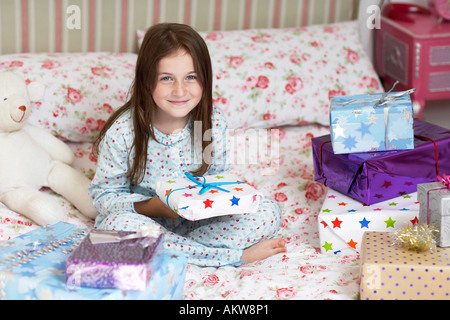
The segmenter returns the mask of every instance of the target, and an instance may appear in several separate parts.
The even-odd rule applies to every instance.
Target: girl
[[[212,105],[212,71],[210,57],[206,44],[198,33],[187,25],[163,23],[153,26],[147,32],[138,55],[135,76],[130,100],[110,117],[95,143],[95,148],[99,153],[97,170],[89,191],[99,214],[94,222],[97,229],[135,231],[144,224],[157,224],[165,234],[165,248],[187,254],[189,263],[205,266],[239,265],[263,259],[286,250],[283,239],[272,239],[281,227],[281,211],[277,203],[270,198],[265,198],[256,214],[248,214],[217,217],[193,222],[181,218],[156,196],[155,185],[158,180],[183,176],[185,171],[198,175],[218,174],[230,169],[226,162],[226,123],[224,117]],[[212,139],[205,139],[199,144],[192,142],[194,122],[201,123],[202,137],[212,130]],[[204,155],[208,149],[212,151],[210,155]],[[201,146],[201,150],[194,150],[196,145]],[[201,161],[195,161],[199,154]]]

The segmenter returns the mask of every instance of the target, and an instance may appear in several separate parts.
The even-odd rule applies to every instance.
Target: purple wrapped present
[[[125,290],[145,290],[152,273],[153,260],[162,249],[163,236],[158,230],[154,229],[150,226],[145,226],[137,232],[113,231],[108,231],[92,230],[72,253],[66,261],[66,282],[69,287],[113,288]]]
[[[312,140],[313,153],[315,172],[315,180],[325,185],[365,204],[369,205],[397,197],[404,194],[415,192],[419,184],[437,181],[438,170],[444,173],[450,173],[450,130],[419,120],[414,120],[415,148],[411,150],[407,150],[345,154],[333,154],[330,135],[314,138]]]

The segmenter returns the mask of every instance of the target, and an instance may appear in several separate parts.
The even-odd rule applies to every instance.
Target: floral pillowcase
[[[124,104],[127,99],[127,95],[133,80],[137,54],[127,53],[113,53],[97,52],[95,53],[39,53],[3,55],[0,64],[0,72],[7,71],[12,71],[24,77],[26,82],[38,81],[46,86],[45,96],[40,101],[32,103],[32,111],[28,123],[45,128],[61,139],[75,142],[94,141],[101,129],[112,112]]]
[[[359,38],[357,20],[326,25],[319,25],[293,29],[256,29],[233,31],[219,31],[208,33],[201,33],[209,47],[214,73],[214,104],[224,112],[232,129],[241,128],[267,128],[286,125],[297,125],[311,123],[317,123],[329,126],[329,100],[331,96],[375,93],[383,90],[378,77],[368,56],[364,50]],[[142,42],[145,32],[141,29],[138,33],[138,45]]]
[[[334,95],[345,95],[371,93],[383,90],[371,63],[358,38],[358,26],[356,21],[347,22],[293,29],[260,29],[201,33],[209,48],[213,66],[214,78],[213,96],[215,105],[223,111],[227,118],[231,129],[264,128],[312,123],[329,125],[329,98]],[[133,81],[137,55],[133,53],[90,52],[86,53],[36,53],[3,55],[0,62],[0,71],[13,71],[21,75],[28,81],[40,81],[47,87],[43,100],[34,103],[29,123],[45,128],[64,140],[79,142],[92,142],[112,112],[124,104],[128,98],[128,92]],[[138,43],[142,41],[145,31],[139,30]]]

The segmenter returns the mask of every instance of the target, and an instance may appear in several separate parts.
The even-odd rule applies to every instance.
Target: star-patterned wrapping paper
[[[202,187],[198,185],[190,179],[183,177],[184,178],[171,179],[157,182],[156,187],[156,192],[159,198],[171,208],[179,215],[188,220],[194,221],[218,216],[248,213],[253,213],[258,210],[263,194],[258,191],[246,182],[240,181],[235,175],[227,174],[222,175],[211,175],[195,177],[198,183],[217,184],[219,188],[212,187],[204,193],[200,194]]]
[[[405,150],[414,148],[413,115],[412,103],[409,94],[397,97],[389,101],[383,105],[375,105],[382,97],[381,93],[368,95],[338,96],[331,98],[330,113],[331,139],[334,153],[338,154],[394,150]],[[391,93],[387,95],[387,99],[400,95],[402,93]]]
[[[171,254],[165,251],[161,252],[158,257],[153,259],[152,265],[154,272],[145,291],[89,288],[69,286],[66,283],[65,263],[70,254],[80,243],[88,233],[89,229],[62,222],[57,222],[39,228],[0,244],[0,300],[64,300],[68,299],[75,300],[91,300],[128,299],[132,300],[145,299],[182,299],[187,263],[186,257]]]
[[[417,200],[417,193],[405,194],[396,198],[369,206],[361,203],[332,189],[328,189],[323,206],[318,217],[318,223],[320,243],[320,248],[322,253],[335,254],[339,253],[354,254],[360,253],[361,247],[361,242],[364,232],[369,231],[391,232],[396,230],[408,223],[418,223],[419,209],[419,203]]]

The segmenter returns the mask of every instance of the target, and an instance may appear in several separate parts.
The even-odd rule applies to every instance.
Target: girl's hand
[[[134,205],[136,212],[145,216],[152,218],[160,217],[173,218],[179,218],[179,215],[176,213],[165,204],[156,196],[152,198],[152,199],[140,202],[136,202]]]

